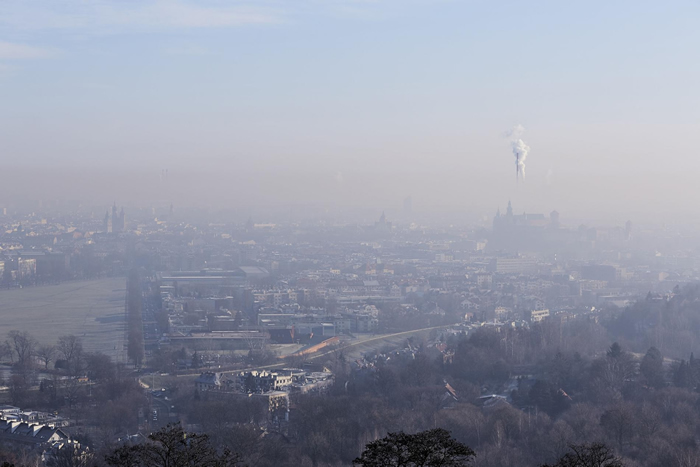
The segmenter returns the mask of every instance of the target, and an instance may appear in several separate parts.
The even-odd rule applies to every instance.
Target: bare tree
[[[570,446],[571,452],[564,455],[554,466],[544,465],[541,467],[625,467],[620,459],[614,455],[613,451],[606,445],[599,443],[594,443],[585,445],[574,445]]]
[[[17,357],[17,363],[20,367],[27,368],[31,366],[31,361],[36,344],[35,340],[25,331],[12,330],[8,334],[10,345]]]
[[[698,452],[698,448],[695,446],[680,446],[675,449],[673,453],[673,457],[679,467],[696,467],[700,466],[700,452]]]
[[[625,402],[621,402],[603,413],[600,420],[600,424],[611,437],[617,441],[618,447],[621,450],[628,440],[632,439],[638,430],[636,413],[637,409],[633,404]]]
[[[83,448],[78,445],[69,444],[61,448],[54,448],[47,457],[46,464],[47,467],[87,467],[93,464],[94,455],[86,449]]]
[[[59,337],[57,345],[58,351],[66,361],[70,372],[74,374],[78,372],[83,351],[83,348],[81,339],[74,335],[66,335]]]
[[[111,452],[105,459],[107,464],[112,466],[153,467],[183,467],[195,465],[205,467],[234,467],[239,464],[240,456],[227,450],[219,452],[211,443],[207,434],[187,433],[179,425],[170,425],[148,436],[148,442],[133,446],[125,445]]]
[[[27,379],[25,375],[19,374],[14,374],[8,379],[7,384],[12,404],[19,406],[23,405],[26,402],[27,394],[29,387],[27,383]]]
[[[73,416],[72,415],[72,410],[78,400],[81,391],[85,385],[80,382],[78,378],[70,378],[65,381],[64,386],[65,396],[68,402],[69,412],[69,417]]]
[[[36,353],[37,357],[41,359],[44,363],[46,369],[48,369],[50,364],[55,361],[55,357],[57,353],[57,348],[52,345],[41,345],[38,349]]]
[[[85,367],[87,372],[91,379],[99,381],[114,379],[116,368],[110,357],[97,351],[96,353],[87,353],[85,356]]]
[[[12,348],[9,343],[10,342],[4,341],[6,342],[0,343],[0,361],[6,359],[6,358],[10,358],[11,362],[14,363],[14,356]]]
[[[74,335],[65,335],[60,337],[59,337],[57,346],[59,351],[65,360],[69,361],[76,357],[78,354],[82,353],[82,344],[81,339]]]

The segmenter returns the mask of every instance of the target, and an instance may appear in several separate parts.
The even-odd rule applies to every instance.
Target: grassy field
[[[108,278],[91,281],[84,281],[0,291],[0,339],[4,340],[10,330],[28,331],[40,344],[54,344],[60,335],[73,334],[82,338],[85,351],[100,351],[119,361],[124,361],[125,356],[124,339],[125,278]]]

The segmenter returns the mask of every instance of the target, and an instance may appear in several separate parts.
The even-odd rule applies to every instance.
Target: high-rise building
[[[112,222],[113,230],[115,230],[115,221],[117,218],[117,209],[116,202],[115,202],[112,207],[111,210],[112,214],[111,219],[112,217]]]
[[[125,214],[123,206],[120,212],[116,211],[118,210],[115,202],[111,209],[111,217],[109,211],[106,214],[103,223],[103,231],[109,233],[118,233],[126,231],[126,219]]]
[[[125,214],[123,206],[120,211],[120,213],[118,217],[118,222],[119,232],[124,232],[126,229],[126,219]]]

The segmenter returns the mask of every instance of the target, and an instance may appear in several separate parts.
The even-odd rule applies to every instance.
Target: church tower
[[[119,227],[119,231],[123,232],[126,231],[126,221],[124,209],[122,206],[119,216],[119,221],[118,219]]]
[[[107,211],[104,218],[103,223],[103,232],[108,233],[112,232],[112,223],[110,218],[109,211]]]
[[[116,226],[114,225],[117,218],[117,208],[116,203],[115,201],[111,209],[111,215],[113,226],[114,227]]]

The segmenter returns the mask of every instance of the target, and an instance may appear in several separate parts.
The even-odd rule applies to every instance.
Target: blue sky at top
[[[133,1],[0,1],[0,156],[22,166],[65,164],[103,166],[128,163],[140,167],[241,167],[247,170],[310,167],[331,173],[367,169],[389,171],[473,170],[511,177],[512,155],[501,134],[514,124],[523,123],[531,148],[528,175],[544,183],[545,176],[600,172],[615,175],[672,171],[671,167],[700,170],[694,139],[700,124],[699,2],[617,2],[393,0]]]

